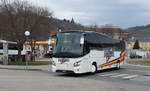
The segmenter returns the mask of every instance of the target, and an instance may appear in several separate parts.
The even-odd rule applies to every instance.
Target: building
[[[127,41],[128,47],[128,49],[133,49],[133,47],[135,43],[136,40],[140,41],[139,42],[140,49],[149,50],[150,50],[150,37],[148,38],[133,38],[129,39],[128,43]]]
[[[49,41],[48,40],[46,41],[37,41],[32,43],[33,49],[33,54],[31,55],[37,55],[37,57],[43,57],[45,53],[46,54],[48,50]],[[31,47],[31,43],[27,42],[25,42],[24,47],[28,53],[29,54],[30,54],[32,50]]]
[[[99,32],[107,35],[111,37],[112,38],[122,40],[128,41],[128,33],[124,31],[120,28],[116,26],[112,26],[112,25],[107,24],[101,27],[102,28],[98,28],[97,27],[96,32]]]

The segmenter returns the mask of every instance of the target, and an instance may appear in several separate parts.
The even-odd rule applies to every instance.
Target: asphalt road
[[[142,67],[129,65],[125,65],[119,70],[110,69],[108,70],[100,71],[93,75],[94,74],[85,74],[79,75],[59,73],[54,73],[50,71],[32,71],[16,70],[0,69],[0,91],[149,91],[150,87],[150,67]]]

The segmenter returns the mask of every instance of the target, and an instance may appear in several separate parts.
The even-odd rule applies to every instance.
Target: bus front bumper
[[[76,74],[85,73],[85,71],[84,73],[80,67],[75,67],[72,69],[57,69],[56,66],[52,66],[52,70],[53,72],[66,73],[75,73]]]

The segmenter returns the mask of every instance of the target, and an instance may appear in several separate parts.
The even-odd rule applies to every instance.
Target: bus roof
[[[120,40],[114,39],[108,36],[97,32],[91,31],[86,31],[78,30],[80,31],[74,30],[70,30],[72,31],[63,31],[59,33],[81,33],[85,35],[85,41],[89,43],[96,44],[113,44],[120,43]]]
[[[8,41],[4,40],[0,40],[0,43],[6,43],[7,42],[8,43],[17,44],[17,42]]]

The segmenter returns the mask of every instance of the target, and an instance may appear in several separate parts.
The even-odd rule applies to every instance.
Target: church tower
[[[71,23],[74,24],[75,24],[74,19],[72,17]]]

